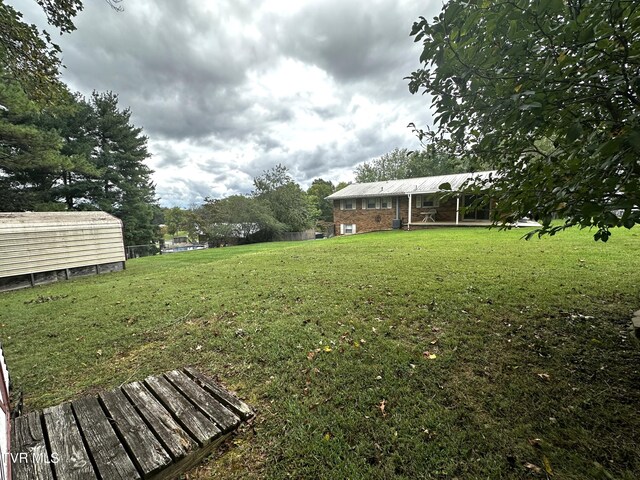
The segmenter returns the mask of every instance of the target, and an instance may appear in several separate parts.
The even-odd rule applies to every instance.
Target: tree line
[[[428,143],[423,150],[411,151],[405,148],[397,148],[377,158],[359,164],[354,170],[355,182],[362,183],[432,176],[476,171],[491,170],[494,164],[492,159],[472,160],[464,157],[451,155],[447,151],[448,145],[447,141]]]
[[[204,239],[212,245],[223,245],[231,243],[250,243],[277,240],[284,232],[297,232],[312,228],[323,230],[331,228],[333,219],[332,203],[325,198],[347,184],[334,185],[333,182],[318,178],[314,180],[306,191],[291,177],[286,166],[279,164],[254,178],[252,192],[246,195],[233,195],[223,198],[206,198],[203,204],[184,209],[177,207],[162,209],[164,230],[170,236],[182,231],[187,233],[191,240]]]
[[[305,192],[292,178],[286,166],[277,165],[254,178],[252,192],[246,195],[234,195],[224,198],[206,198],[203,204],[186,209],[178,207],[161,209],[165,234],[175,235],[179,232],[186,232],[189,238],[194,241],[204,238],[210,243],[219,245],[238,241],[244,243],[277,240],[284,232],[297,232],[312,228],[327,233],[333,230],[333,203],[325,198],[349,184],[345,182],[335,183],[321,178],[315,178]],[[428,151],[411,151],[405,148],[397,148],[376,158],[357,165],[353,173],[356,182],[361,183],[454,173],[490,168],[491,164],[472,165],[449,155],[432,145]]]

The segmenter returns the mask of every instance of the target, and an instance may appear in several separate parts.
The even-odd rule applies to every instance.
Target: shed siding
[[[0,214],[0,278],[43,272],[125,261],[121,222],[115,217],[99,212],[28,213]]]

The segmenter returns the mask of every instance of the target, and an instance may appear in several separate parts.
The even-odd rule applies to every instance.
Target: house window
[[[341,224],[340,226],[341,234],[347,235],[350,234],[355,234],[356,232],[356,225],[354,224]]]
[[[434,208],[439,206],[439,200],[436,195],[416,195],[416,208]]]
[[[355,210],[356,208],[356,203],[355,199],[345,199],[341,201],[341,209],[344,210]]]
[[[380,208],[380,199],[378,198],[363,198],[362,201],[362,208],[365,209],[375,209]]]
[[[381,208],[384,209],[391,209],[392,207],[392,201],[391,197],[383,197],[381,200]]]

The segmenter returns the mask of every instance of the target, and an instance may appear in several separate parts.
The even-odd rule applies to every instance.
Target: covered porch
[[[477,195],[472,195],[460,193],[445,200],[436,192],[428,193],[407,195],[407,219],[409,220],[406,224],[408,231],[412,228],[445,227],[488,227],[492,225],[491,214],[494,207],[494,201],[490,199],[480,206],[475,208],[469,208],[479,199]],[[527,218],[523,218],[512,224],[513,228],[524,227],[540,227],[539,223]]]
[[[480,199],[474,195],[457,194],[453,197],[443,199],[441,193],[434,191],[407,194],[407,230],[412,227],[447,226],[470,226],[485,227],[491,225],[490,217],[492,206],[491,200],[481,207],[471,209],[467,207]]]
[[[487,227],[492,225],[492,222],[485,220],[473,221],[461,220],[457,222],[453,221],[414,221],[406,225],[409,227],[448,227],[452,226],[469,227]]]
[[[460,220],[458,223],[449,221],[412,222],[408,227],[420,228],[431,227],[450,227],[454,226],[461,227],[488,227],[494,224],[488,220]],[[522,219],[510,226],[514,228],[541,227],[539,223],[529,219]]]

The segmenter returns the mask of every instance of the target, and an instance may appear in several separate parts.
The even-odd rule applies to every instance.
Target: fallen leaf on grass
[[[331,438],[331,434],[330,432],[326,432],[323,437],[324,442],[325,441],[329,441]]]
[[[431,430],[427,428],[428,429],[423,429],[423,432],[422,432],[425,436],[427,440],[431,440],[435,438],[436,436],[436,432],[432,431]]]
[[[196,351],[200,351],[202,349],[202,345],[197,345],[195,348]]]
[[[536,375],[540,378],[543,380],[548,381],[550,380],[550,375],[545,373],[540,373]]]
[[[542,469],[536,465],[528,462],[524,464],[524,467],[536,473],[541,473]]]
[[[386,417],[385,406],[386,408],[386,400],[383,399],[379,405],[378,408],[379,408],[381,412],[383,417]]]
[[[528,443],[535,448],[541,448],[541,439],[539,438],[533,438],[535,439],[530,439],[529,438]]]
[[[549,459],[545,456],[543,456],[543,463],[545,470],[548,475],[553,475],[552,467],[551,466]]]
[[[331,352],[332,350],[330,346],[327,345],[323,347],[323,351],[326,352]]]
[[[424,357],[432,360],[437,358],[437,355],[429,352],[430,351],[424,351],[423,354]]]

